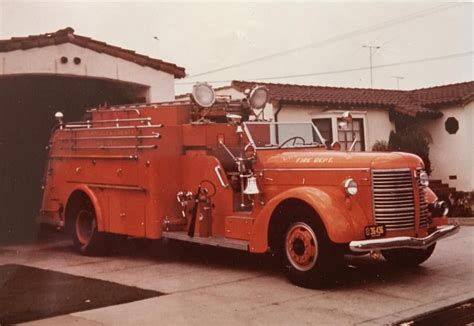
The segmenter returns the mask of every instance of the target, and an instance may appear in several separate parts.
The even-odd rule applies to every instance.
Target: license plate
[[[386,231],[384,225],[369,225],[365,227],[365,237],[368,238],[378,238],[384,236]]]

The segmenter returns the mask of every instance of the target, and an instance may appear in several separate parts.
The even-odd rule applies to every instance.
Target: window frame
[[[341,117],[343,113],[347,111],[339,110],[332,110],[328,111],[324,111],[324,113],[311,113],[310,116],[311,121],[314,119],[324,119],[331,118],[332,135],[333,141],[339,141],[338,135],[338,131],[337,119]],[[363,126],[362,131],[363,129],[363,143],[361,140],[361,143],[365,149],[364,151],[368,151],[368,132],[369,130],[367,122],[367,111],[350,111],[353,119],[362,119]]]
[[[339,138],[339,133],[341,132],[347,135],[348,134],[352,133],[351,138],[355,137],[354,136],[353,133],[356,132],[353,128],[353,124],[355,120],[361,123],[362,125],[360,130],[358,130],[360,134],[360,139],[357,141],[359,142],[361,146],[361,150],[359,151],[363,152],[366,151],[365,140],[366,136],[365,135],[365,126],[364,119],[362,118],[352,117],[352,129],[340,130],[338,127],[337,133]],[[349,146],[353,143],[354,139],[350,140],[346,139],[342,140],[338,138],[338,140],[341,144],[341,148],[343,147],[341,143],[344,143],[346,148],[345,150],[348,150],[347,146]],[[336,118],[337,124],[338,124],[343,121],[339,121],[337,120],[341,120],[341,118]]]

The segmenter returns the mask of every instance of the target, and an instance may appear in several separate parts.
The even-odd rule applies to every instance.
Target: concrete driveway
[[[34,325],[62,325],[66,324],[83,325],[212,325],[216,324],[237,325],[256,325],[265,324],[278,325],[301,324],[373,325],[388,324],[404,318],[474,297],[474,227],[464,227],[458,234],[439,243],[433,256],[421,267],[402,270],[393,268],[383,260],[374,261],[367,257],[351,257],[347,259],[348,267],[338,277],[338,282],[331,288],[323,290],[312,290],[296,287],[289,283],[270,257],[199,246],[178,246],[171,244],[158,247],[166,252],[155,258],[148,256],[145,249],[130,241],[121,244],[121,248],[116,255],[100,258],[79,256],[72,249],[70,241],[63,238],[32,244],[0,247],[0,264],[19,264],[115,282],[168,293],[160,297],[66,315],[28,323]]]

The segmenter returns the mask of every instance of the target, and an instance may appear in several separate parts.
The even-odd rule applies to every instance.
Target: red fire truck
[[[246,92],[248,98],[234,101],[229,97],[217,96],[209,85],[202,83],[195,85],[189,100],[164,103],[100,107],[88,110],[89,120],[64,123],[62,113],[57,112],[58,126],[51,136],[48,152],[49,158],[44,179],[44,192],[40,220],[70,231],[77,251],[86,255],[104,254],[110,234],[150,239],[166,238],[257,253],[274,252],[283,258],[286,274],[294,284],[311,287],[321,285],[345,254],[381,253],[389,262],[401,265],[418,265],[430,257],[438,240],[457,232],[459,227],[447,224],[447,208],[428,187],[428,178],[420,158],[408,153],[351,152],[337,150],[338,144],[327,144],[315,126],[310,123],[272,122],[264,118],[263,111],[268,99],[268,89],[257,86]],[[350,114],[344,114],[345,122],[350,123]]]

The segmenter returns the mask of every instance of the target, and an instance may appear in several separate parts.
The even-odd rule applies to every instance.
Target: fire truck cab
[[[110,234],[151,239],[167,238],[258,253],[275,252],[283,258],[287,275],[294,284],[309,287],[321,285],[345,254],[379,252],[390,262],[401,265],[418,265],[430,257],[437,241],[458,231],[458,225],[447,225],[447,208],[428,187],[428,178],[420,158],[409,153],[388,153],[339,151],[328,145],[312,123],[283,123],[264,120],[263,109],[268,100],[268,91],[263,87],[256,86],[247,92],[247,99],[234,101],[229,97],[216,96],[212,88],[205,83],[194,86],[190,100],[159,103],[101,107],[88,110],[89,120],[64,123],[62,113],[57,113],[58,124],[50,138],[40,221],[70,231],[77,250],[86,255],[104,255]],[[350,113],[343,116],[350,124]]]

